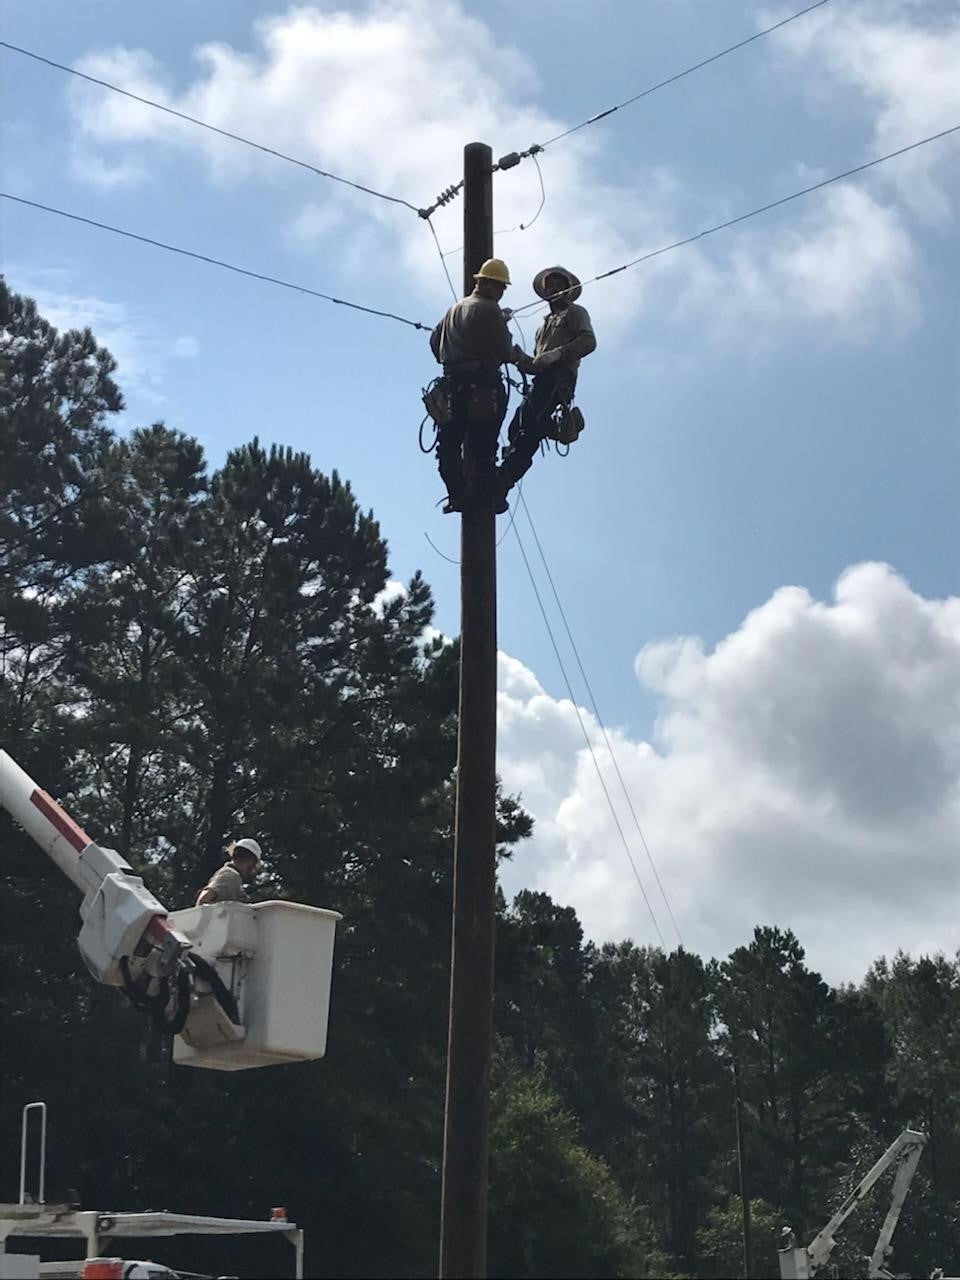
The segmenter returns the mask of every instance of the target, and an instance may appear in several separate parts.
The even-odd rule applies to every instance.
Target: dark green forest
[[[58,333],[27,299],[4,290],[0,431],[0,743],[99,840],[123,854],[168,907],[188,905],[236,831],[257,835],[268,856],[253,896],[279,896],[340,910],[328,1050],[325,1061],[230,1074],[173,1068],[165,1040],[114,992],[94,985],[77,955],[78,900],[70,883],[2,814],[2,1071],[0,1199],[16,1199],[21,1106],[40,1098],[50,1107],[48,1200],[75,1188],[85,1206],[263,1217],[279,1204],[307,1231],[307,1273],[320,1276],[427,1276],[436,1273],[450,924],[458,645],[423,639],[433,611],[430,587],[419,574],[383,605],[389,546],[346,479],[279,444],[241,443],[212,471],[197,440],[157,423],[121,432],[115,362],[89,330]],[[785,1223],[807,1241],[906,1123],[930,1135],[895,1240],[893,1268],[916,1276],[960,1265],[960,955],[880,958],[860,985],[833,989],[808,967],[800,939],[761,922],[724,961],[624,942],[598,946],[585,939],[575,911],[538,892],[499,902],[489,1272],[498,1277],[742,1276],[733,1068],[742,1088],[746,1176],[754,1226],[752,1275],[776,1276],[776,1242]],[[864,1275],[889,1183],[848,1224],[834,1258],[839,1276]],[[499,796],[499,855],[506,860],[533,829],[521,796]],[[289,1260],[249,1246],[218,1264],[240,1275],[266,1274]],[[180,1243],[180,1265],[201,1270],[202,1252]],[[283,422],[263,428],[282,440]]]

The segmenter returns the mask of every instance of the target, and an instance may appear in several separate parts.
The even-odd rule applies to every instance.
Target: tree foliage
[[[449,954],[458,646],[430,636],[432,593],[421,576],[388,591],[388,550],[376,520],[334,470],[325,474],[304,454],[252,439],[211,470],[197,440],[157,423],[119,435],[114,421],[122,405],[112,358],[88,331],[58,334],[31,302],[3,290],[0,408],[0,714],[4,746],[102,842],[120,849],[170,907],[190,903],[232,833],[255,832],[268,854],[257,893],[334,907],[345,916],[338,933],[328,1056],[324,1062],[227,1075],[172,1068],[167,1044],[112,992],[91,983],[77,954],[74,891],[3,815],[0,1181],[16,1185],[21,1106],[39,1097],[50,1105],[50,1195],[77,1187],[85,1204],[256,1216],[282,1202],[307,1230],[309,1269],[320,1276],[431,1275],[437,1259]],[[896,1263],[925,1271],[960,1259],[960,956],[879,960],[862,986],[832,990],[810,966],[791,932],[765,926],[721,963],[633,944],[590,944],[573,910],[531,890],[499,906],[490,1248],[492,1274],[526,1276],[730,1275],[739,1264],[739,1210],[734,1115],[735,1078],[742,1094],[745,1165],[756,1239],[755,1274],[773,1274],[772,1241],[784,1219],[808,1240],[904,1124],[922,1125],[930,1139],[896,1239]],[[882,1212],[871,1204],[850,1223],[835,1257],[854,1275]],[[498,838],[501,858],[532,830],[519,798],[499,795]],[[225,1263],[238,1274],[265,1274],[276,1262],[246,1248]]]

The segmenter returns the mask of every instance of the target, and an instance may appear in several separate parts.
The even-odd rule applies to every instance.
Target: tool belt
[[[478,364],[450,368],[423,392],[423,401],[426,411],[439,428],[445,426],[452,421],[454,396],[461,398],[462,408],[468,422],[472,424],[498,423],[504,411],[504,389],[498,368]]]
[[[471,385],[466,392],[465,412],[468,422],[472,424],[483,424],[499,422],[503,412],[503,389],[501,384],[495,386],[483,386]]]

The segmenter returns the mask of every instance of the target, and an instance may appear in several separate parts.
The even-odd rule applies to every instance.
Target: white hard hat
[[[251,838],[243,838],[234,842],[233,847],[233,853],[243,850],[252,854],[258,862],[261,861],[262,855],[261,847],[257,841]]]

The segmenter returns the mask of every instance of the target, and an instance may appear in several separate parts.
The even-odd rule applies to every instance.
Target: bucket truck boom
[[[119,987],[136,1007],[149,1012],[165,1032],[176,1037],[174,1060],[189,1065],[226,1070],[321,1058],[325,1051],[336,912],[283,901],[259,903],[219,903],[170,914],[117,852],[99,845],[4,751],[0,749],[0,804],[81,891],[79,949],[90,974],[102,984]]]
[[[79,950],[91,975],[100,983],[122,987],[134,1004],[151,1010],[161,1024],[171,1031],[180,1031],[189,1009],[190,994],[199,975],[188,939],[168,923],[168,913],[119,854],[94,842],[50,795],[41,789],[7,753],[0,749],[0,803],[83,894],[80,909],[82,925],[78,939]]]
[[[826,1264],[835,1246],[837,1233],[884,1172],[892,1165],[897,1165],[889,1208],[868,1265],[868,1280],[884,1280],[892,1275],[885,1266],[891,1249],[891,1242],[908,1190],[927,1139],[926,1134],[907,1128],[900,1134],[846,1199],[824,1228],[818,1233],[807,1247],[797,1246],[791,1240],[787,1247],[779,1251],[781,1280],[807,1280],[816,1276]],[[794,1237],[787,1227],[784,1234]]]

